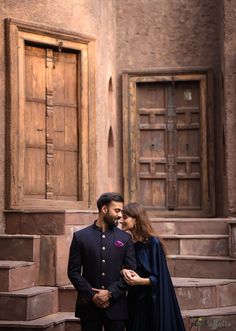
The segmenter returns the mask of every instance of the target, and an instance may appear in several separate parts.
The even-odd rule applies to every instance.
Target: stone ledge
[[[58,292],[57,288],[41,287],[32,287],[27,289],[9,292],[0,292],[0,304],[1,308],[0,313],[0,320],[6,319],[10,321],[15,321],[19,320],[26,321],[32,320],[58,312]]]
[[[184,317],[189,316],[189,317],[208,316],[221,316],[232,315],[236,315],[236,305],[234,306],[222,307],[203,309],[184,310],[182,310],[182,316]]]
[[[4,320],[0,321],[0,328],[18,328],[16,327],[23,328],[34,328],[43,329],[47,327],[55,325],[66,322],[67,321],[74,321],[79,323],[79,319],[78,319],[74,317],[74,313],[66,312],[59,312],[54,314],[53,314],[30,321],[10,321]]]
[[[5,260],[0,262],[0,291],[5,292],[13,291],[22,289],[34,286],[38,283],[37,269],[34,262],[17,261],[11,260],[12,261]]]
[[[0,269],[12,269],[22,267],[30,266],[34,265],[34,262],[21,261],[17,261],[11,260],[10,261],[6,260],[0,260]]]
[[[0,235],[0,260],[5,260],[26,261],[39,263],[40,238],[40,236],[27,236],[23,235],[23,236],[19,235],[15,236],[16,235]]]
[[[236,279],[236,259],[228,256],[197,256],[189,255],[167,255],[167,261],[170,272],[172,277],[186,277],[187,274],[191,278],[198,278],[229,279]]]
[[[31,297],[36,296],[43,293],[49,293],[55,291],[57,291],[57,287],[56,287],[36,286],[28,288],[19,290],[8,292],[0,292],[0,297],[4,296],[19,297]]]
[[[233,283],[235,283],[236,285],[236,279],[221,279],[201,278],[192,278],[176,277],[172,277],[172,281],[175,288],[182,287],[199,287],[212,286],[227,285]]]
[[[183,309],[208,308],[229,306],[236,304],[236,280],[230,279],[212,279],[194,278],[190,278],[172,277],[172,281],[179,301],[180,307]],[[59,292],[59,311],[74,311],[76,301],[77,293],[72,284],[67,285],[61,286],[58,288]]]
[[[235,258],[228,256],[211,256],[187,255],[167,255],[167,258],[171,259],[188,260],[201,260],[218,261],[225,261],[236,262],[236,258]]]
[[[22,211],[5,211],[6,225],[6,234],[18,234],[53,235],[63,235],[65,232],[65,225],[87,225],[92,223],[90,222],[96,219],[97,212],[93,210],[74,210],[52,211]]]
[[[229,246],[230,256],[235,257],[236,259],[236,220],[234,221],[230,221],[229,224]]]

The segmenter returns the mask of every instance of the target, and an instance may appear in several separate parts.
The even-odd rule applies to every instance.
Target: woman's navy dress
[[[151,279],[151,286],[130,286],[128,294],[129,320],[127,327],[127,331],[185,331],[185,329],[177,300],[167,265],[165,256],[160,241],[155,237],[150,237],[147,242],[138,242],[134,243],[137,262],[137,273],[142,277]]]

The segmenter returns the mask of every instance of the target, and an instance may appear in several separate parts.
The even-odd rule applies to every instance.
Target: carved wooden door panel
[[[209,171],[211,157],[207,140],[210,135],[207,131],[207,121],[210,117],[206,113],[206,81],[204,76],[195,76],[192,80],[187,77],[176,77],[151,77],[145,78],[131,77],[128,86],[130,92],[127,96],[128,106],[125,110],[129,116],[124,115],[124,121],[130,121],[129,125],[124,124],[124,138],[129,143],[128,152],[123,158],[127,164],[123,171],[127,173],[125,184],[125,194],[127,199],[139,201],[151,212],[156,215],[196,217],[211,215],[213,211],[213,192],[209,185],[212,181]],[[125,141],[124,150],[128,148]]]
[[[78,199],[79,191],[79,144],[78,122],[79,118],[78,113],[78,94],[77,71],[77,58],[76,54],[54,52],[53,55],[57,62],[53,71],[52,80],[52,84],[54,92],[54,106],[53,127],[54,159],[52,173],[53,194],[56,199],[76,201]]]
[[[174,96],[176,124],[172,127],[175,132],[173,135],[173,146],[174,144],[173,157],[175,160],[175,169],[173,169],[173,184],[176,188],[173,204],[173,208],[180,209],[201,210],[202,206],[202,194],[201,187],[204,186],[204,179],[201,172],[204,171],[202,163],[203,159],[201,154],[202,150],[201,145],[203,138],[202,129],[200,121],[201,110],[200,105],[199,82],[193,82],[176,82],[174,86]]]
[[[28,198],[39,198],[44,199],[46,196],[46,92],[46,77],[45,73],[46,65],[46,49],[29,46],[27,46],[25,50],[25,100],[24,115],[24,129],[25,137],[22,137],[25,146],[24,157],[24,183],[22,183],[24,190],[24,195]]]
[[[43,48],[31,46],[26,46],[25,51],[25,76],[26,80],[25,91],[25,101],[24,124],[25,139],[24,143],[25,147],[24,156],[24,193],[25,197],[33,199],[62,200],[77,201],[79,198],[79,187],[80,183],[79,174],[79,140],[78,123],[79,119],[78,108],[78,71],[77,54],[63,52],[59,52],[49,48]]]
[[[167,173],[167,158],[168,152],[166,122],[166,97],[167,85],[151,83],[149,84],[142,84],[138,85],[137,98],[139,129],[139,151],[138,174],[139,181],[138,190],[139,195],[138,200],[145,206],[151,207],[154,206],[158,206],[158,208],[165,208],[168,200]]]

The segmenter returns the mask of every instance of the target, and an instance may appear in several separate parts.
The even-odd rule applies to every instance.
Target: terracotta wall
[[[224,61],[223,65],[224,79],[224,89],[225,111],[225,144],[226,148],[225,152],[226,156],[226,177],[228,189],[227,209],[230,215],[236,215],[236,0],[224,0],[224,20],[225,24],[224,31]]]
[[[198,0],[182,0],[178,1],[174,0],[141,0],[137,1],[127,0],[120,0],[116,2],[117,6],[117,62],[118,84],[118,108],[120,116],[121,114],[121,74],[126,69],[133,69],[138,70],[156,68],[179,67],[195,67],[202,66],[214,68],[215,79],[214,84],[214,96],[215,105],[214,109],[215,129],[215,160],[217,177],[216,186],[216,197],[217,215],[220,216],[224,214],[224,200],[225,196],[222,189],[224,186],[223,180],[224,166],[222,155],[223,155],[223,128],[222,124],[223,112],[221,105],[221,54],[222,42],[220,33],[223,27],[223,23],[221,19],[221,15],[223,8],[221,0],[210,0],[206,1]]]
[[[4,205],[4,138],[5,86],[4,39],[4,19],[10,17],[44,24],[54,27],[90,35],[96,37],[96,96],[97,128],[97,159],[98,165],[97,170],[98,190],[97,194],[107,189],[109,183],[117,190],[117,181],[108,180],[107,157],[107,148],[109,128],[112,124],[115,141],[117,136],[116,119],[116,113],[115,109],[108,109],[108,88],[110,77],[112,77],[113,83],[113,91],[115,90],[115,13],[113,1],[95,0],[45,0],[41,1],[35,0],[0,0],[0,127],[0,221],[0,232],[4,231],[3,213]],[[117,145],[115,144],[115,149],[114,153],[115,157],[114,163],[116,163]],[[115,91],[111,93],[110,99],[115,97]],[[114,100],[112,105],[115,106]]]

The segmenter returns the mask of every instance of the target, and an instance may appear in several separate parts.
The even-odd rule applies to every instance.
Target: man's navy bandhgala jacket
[[[124,320],[128,318],[126,295],[127,286],[120,273],[123,268],[135,270],[136,266],[135,254],[131,236],[117,227],[113,227],[104,232],[95,224],[74,233],[70,249],[68,268],[68,276],[78,293],[76,305],[75,316],[80,318],[92,320],[97,319],[102,309],[97,307],[92,301],[94,293],[93,288],[103,289],[107,289],[111,292],[112,296],[109,307],[105,309],[106,316],[112,320]]]

